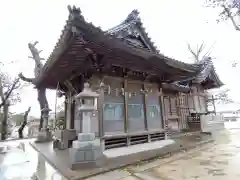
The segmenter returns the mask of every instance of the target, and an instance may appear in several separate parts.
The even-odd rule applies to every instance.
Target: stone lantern
[[[95,109],[94,104],[95,99],[100,95],[97,93],[92,91],[90,88],[88,83],[86,83],[85,82],[83,91],[81,92],[76,96],[75,95],[76,101],[77,101],[79,105],[78,110],[81,115],[82,113],[82,133],[91,133],[91,116],[94,111],[96,111],[96,107]]]
[[[93,167],[98,166],[100,161],[99,161],[103,156],[102,150],[100,142],[100,139],[99,139],[95,137],[95,133],[91,131],[91,117],[92,113],[96,110],[94,106],[94,100],[100,95],[97,93],[92,91],[88,83],[86,83],[85,82],[83,91],[81,92],[75,97],[79,105],[78,110],[82,120],[82,132],[78,134],[78,139],[74,141],[73,140],[72,147],[69,151],[71,166],[72,170],[73,169],[88,167]]]
[[[44,130],[47,130],[48,126],[48,124],[49,112],[52,111],[50,108],[49,109],[47,103],[45,106],[41,111],[42,111],[43,125]]]

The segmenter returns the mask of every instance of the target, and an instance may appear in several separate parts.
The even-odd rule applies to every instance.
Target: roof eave
[[[64,28],[61,35],[52,52],[44,65],[44,66],[40,74],[35,83],[36,87],[38,87],[47,76],[49,71],[51,71],[51,70],[58,61],[62,55],[66,52],[68,48],[71,44],[72,43],[75,36],[72,29],[73,25],[69,23],[69,24],[67,23]],[[51,88],[53,88],[52,86]]]

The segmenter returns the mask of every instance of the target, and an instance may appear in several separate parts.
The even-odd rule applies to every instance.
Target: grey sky
[[[129,1],[125,0],[118,1],[102,0],[38,0],[7,0],[5,1],[0,1],[0,20],[1,24],[0,33],[0,54],[2,62],[18,61],[14,64],[9,65],[4,69],[13,75],[23,72],[25,76],[33,76],[33,72],[34,62],[27,58],[30,54],[26,43],[39,40],[38,48],[42,50],[42,57],[47,58],[52,50],[62,30],[68,15],[67,4],[75,5],[81,8],[83,14],[86,20],[106,30],[119,23],[134,9],[138,9],[145,28],[162,53],[168,56],[187,62],[192,62],[191,57],[187,49],[186,42],[195,45],[203,40],[210,46],[215,42],[215,45],[212,54],[216,58],[215,63],[217,71],[220,77],[231,90],[231,96],[240,102],[240,98],[237,94],[239,89],[234,82],[237,81],[240,74],[237,69],[232,69],[229,62],[235,61],[239,61],[239,55],[237,49],[239,45],[240,36],[238,34],[229,23],[225,23],[217,25],[215,20],[216,16],[216,12],[211,9],[205,9],[201,7],[201,0],[173,0],[169,1],[165,0],[133,0]],[[22,91],[22,103],[12,107],[12,110],[18,112],[25,111],[29,105],[32,106],[32,115],[38,115],[39,112],[36,93],[30,86]],[[48,92],[48,99],[53,110],[54,108],[55,96],[55,92]]]

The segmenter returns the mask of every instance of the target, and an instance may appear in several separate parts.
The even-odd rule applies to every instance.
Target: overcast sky
[[[0,53],[1,61],[7,64],[11,61],[16,61],[16,63],[8,65],[4,69],[14,76],[21,72],[26,76],[33,77],[34,61],[27,58],[30,54],[27,44],[36,40],[39,40],[38,48],[43,51],[41,55],[47,59],[59,37],[68,16],[67,4],[75,5],[81,8],[82,13],[87,21],[91,21],[94,25],[99,26],[105,30],[118,24],[125,19],[130,12],[134,9],[138,9],[145,28],[152,40],[157,46],[161,53],[185,62],[193,62],[191,55],[187,49],[186,43],[188,42],[192,45],[195,46],[203,41],[210,47],[214,47],[211,55],[215,58],[214,62],[218,73],[220,77],[227,87],[231,89],[230,95],[237,101],[240,101],[238,94],[239,88],[235,83],[240,75],[239,68],[234,69],[230,66],[232,61],[240,61],[238,50],[240,37],[240,32],[235,32],[230,23],[216,24],[216,10],[203,8],[201,4],[204,0],[169,0],[133,0],[129,1],[125,0],[118,1],[106,0],[37,0],[2,0],[0,3],[0,20],[1,24],[0,33]],[[21,95],[22,99],[22,103],[12,107],[11,111],[20,112],[25,111],[28,106],[32,106],[31,115],[39,115],[39,110],[36,91],[31,86],[22,90]],[[51,107],[54,111],[55,97],[55,92],[48,92],[47,95]]]

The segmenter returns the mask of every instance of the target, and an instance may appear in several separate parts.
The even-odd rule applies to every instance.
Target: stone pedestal
[[[52,134],[50,130],[46,129],[42,129],[39,133],[38,131],[38,135],[35,142],[39,142],[37,143],[43,142],[47,142],[52,141]]]
[[[62,150],[69,148],[70,148],[72,141],[76,139],[76,130],[72,129],[65,129],[63,130],[57,130],[54,134],[55,138],[56,138],[53,143],[53,148],[56,148]]]
[[[0,146],[0,154],[8,153],[7,152],[7,146]]]
[[[52,141],[52,134],[48,127],[48,123],[49,113],[51,110],[50,108],[49,110],[47,103],[44,108],[40,111],[42,111],[42,117],[44,121],[43,122],[43,127],[39,133],[38,134],[37,138],[35,142],[45,142]]]
[[[70,168],[72,169],[87,168],[91,168],[96,167],[101,165],[103,159],[103,155],[100,142],[100,139],[95,138],[95,134],[93,133],[79,133],[78,135],[78,139],[74,141],[73,140],[72,148],[69,149],[70,161]]]

